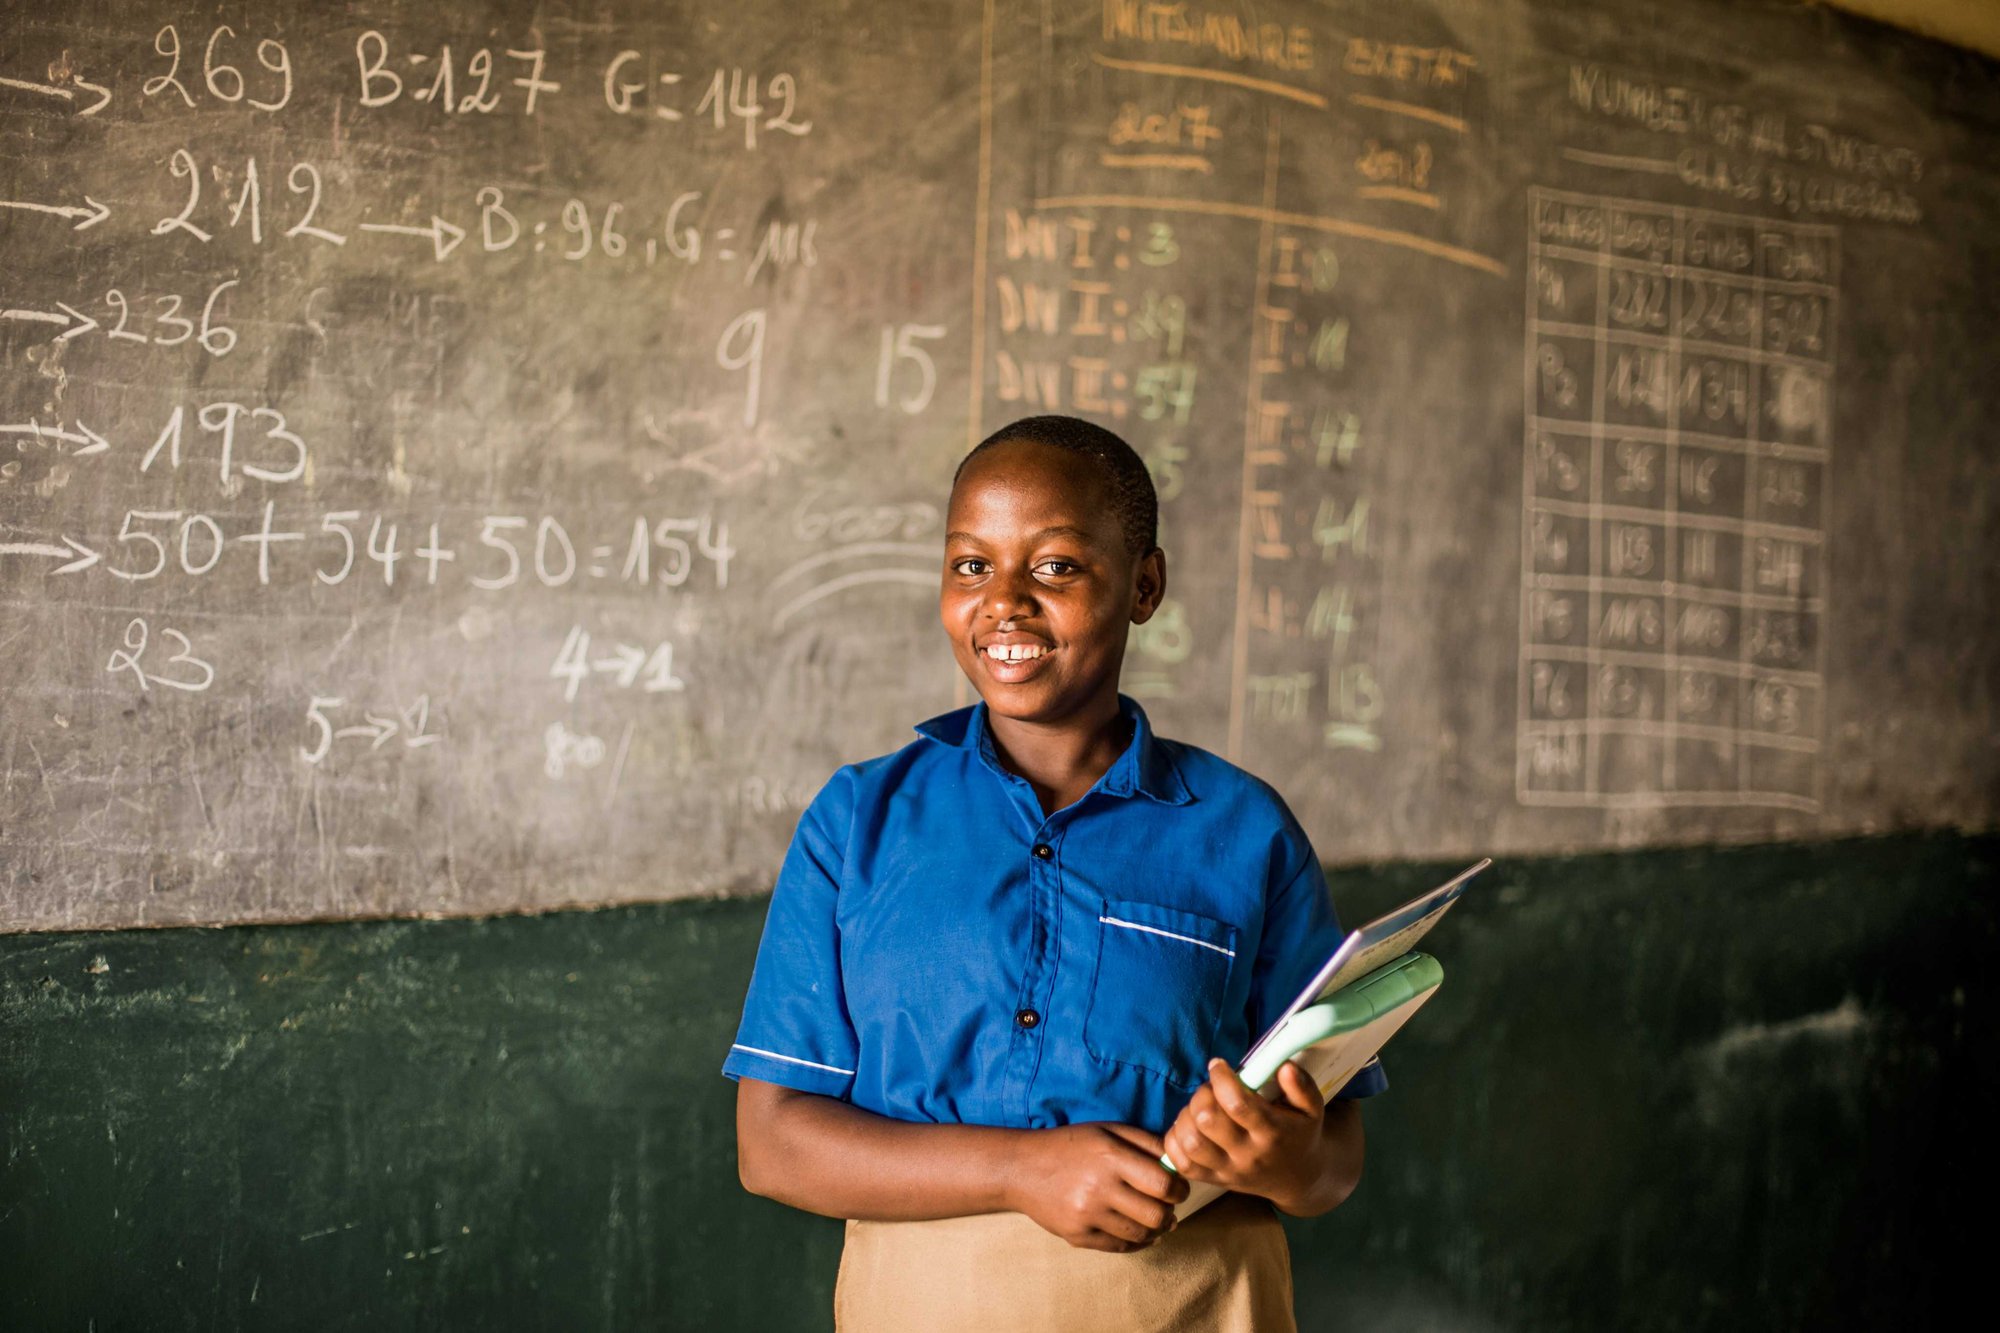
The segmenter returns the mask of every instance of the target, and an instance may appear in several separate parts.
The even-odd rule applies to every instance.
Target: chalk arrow
[[[429,237],[433,243],[435,258],[441,261],[449,255],[464,238],[466,231],[433,214],[430,227],[418,227],[400,224],[381,224],[363,223],[359,225],[359,230],[395,234]]]
[[[77,554],[76,558],[50,572],[54,574],[65,574],[90,568],[101,560],[100,554],[83,546],[72,538],[65,536],[64,541],[69,548]]]
[[[98,322],[65,303],[59,301],[55,304],[76,322],[64,332],[57,336],[56,341],[60,342],[72,339],[99,327]]]
[[[89,568],[102,558],[99,554],[83,546],[72,538],[65,536],[63,540],[65,544],[60,546],[47,543],[0,543],[0,554],[15,554],[66,557],[74,554],[77,558],[53,570],[52,574],[62,574]]]
[[[333,735],[338,739],[357,737],[368,738],[371,742],[371,749],[377,749],[398,732],[398,726],[394,721],[373,715],[364,714],[367,725],[351,726],[336,730]]]
[[[646,655],[643,649],[625,644],[619,644],[614,658],[596,660],[591,663],[592,669],[599,672],[615,672],[619,687],[630,687],[645,661]]]
[[[98,328],[98,322],[63,302],[56,302],[62,313],[35,310],[23,308],[0,310],[0,320],[68,325],[65,331],[56,337],[55,341],[65,341]]]
[[[76,101],[76,90],[60,86],[0,77],[0,87],[9,87],[52,97],[71,102]],[[77,114],[86,116],[97,114],[112,98],[108,88],[75,77],[75,87],[98,95],[96,100]]]
[[[86,195],[83,206],[64,206],[43,204],[26,201],[10,201],[0,200],[0,207],[51,214],[62,217],[80,219],[73,224],[73,230],[80,231],[96,225],[109,216],[109,208]]]
[[[75,433],[58,427],[44,427],[36,420],[31,419],[28,423],[0,424],[0,435],[31,435],[39,442],[53,442],[86,446],[74,451],[75,456],[81,457],[106,451],[110,447],[107,440],[79,420],[75,424]]]
[[[86,425],[80,419],[73,423],[76,430],[90,442],[82,448],[74,451],[72,457],[82,457],[108,451],[110,446],[107,440]]]

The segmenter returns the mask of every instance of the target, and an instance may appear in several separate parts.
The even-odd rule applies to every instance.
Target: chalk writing
[[[257,40],[254,51],[258,66],[256,96],[242,69],[229,62],[237,40],[234,28],[223,24],[210,31],[201,50],[201,84],[208,97],[224,104],[242,103],[259,111],[276,112],[289,104],[295,87],[291,55],[283,42],[269,37]],[[182,46],[176,26],[168,23],[155,34],[153,45],[157,54],[168,61],[167,71],[149,78],[142,87],[142,98],[175,96],[187,107],[195,107],[198,100],[181,78]]]
[[[1158,0],[1103,0],[1102,34],[1107,41],[1128,41],[1186,47],[1213,52],[1230,59],[1288,71],[1313,69],[1315,56],[1312,30],[1302,25],[1285,26],[1275,23],[1258,23],[1224,10]]]
[[[1231,706],[1231,746],[1242,747],[1256,729],[1278,728],[1293,734],[1312,721],[1325,748],[1370,755],[1384,748],[1379,726],[1387,698],[1376,667],[1379,573],[1373,545],[1364,422],[1346,402],[1348,356],[1355,329],[1339,293],[1341,259],[1332,244],[1269,224],[1261,234],[1244,445],[1244,536],[1239,548],[1237,674],[1242,685]],[[1303,594],[1296,573],[1311,562],[1316,590]],[[1267,147],[1267,172],[1275,174],[1276,135]]]
[[[580,626],[572,626],[548,674],[562,683],[564,698],[572,702],[583,684],[594,677],[607,676],[618,689],[631,689],[636,684],[644,694],[686,690],[686,683],[674,672],[674,644],[662,641],[651,650],[622,642],[593,656],[591,634]]]
[[[400,737],[403,750],[423,749],[441,743],[443,736],[430,731],[431,700],[423,693],[402,708],[353,708],[344,697],[311,695],[305,712],[310,742],[299,747],[297,753],[306,764],[317,766],[325,761],[338,742],[350,742],[371,752]],[[343,712],[350,716],[358,712],[362,720],[341,724]]]
[[[216,672],[211,664],[194,655],[192,642],[187,635],[175,628],[163,627],[161,633],[178,644],[177,651],[158,668],[149,667],[143,663],[150,641],[151,631],[146,619],[135,617],[128,622],[122,637],[122,646],[111,654],[105,668],[106,673],[129,671],[143,692],[155,685],[190,693],[205,691],[213,684]]]
[[[1665,156],[1629,156],[1565,148],[1567,158],[1594,166],[1672,176],[1691,188],[1744,203],[1765,202],[1795,215],[1840,217],[1902,223],[1921,222],[1924,212],[1912,189],[1925,178],[1927,162],[1919,151],[1858,136],[1766,106],[1753,106],[1717,98],[1702,90],[1587,63],[1571,65],[1567,90],[1571,106],[1596,118],[1639,127],[1687,144]]]
[[[1689,804],[1818,808],[1821,623],[1825,614],[1824,519],[1838,238],[1830,229],[1537,189],[1531,199],[1520,678],[1517,791],[1524,803],[1578,805]]]

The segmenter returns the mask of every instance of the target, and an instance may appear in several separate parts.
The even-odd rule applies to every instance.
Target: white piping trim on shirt
[[[733,1043],[731,1049],[765,1057],[787,1063],[825,1071],[852,1077],[856,1071],[786,1055],[745,1045]]]
[[[1235,951],[1204,940],[1154,927],[1109,916],[1101,915],[1098,919],[1099,923],[1145,932],[1192,944],[1215,951],[1231,958],[1235,957]]]

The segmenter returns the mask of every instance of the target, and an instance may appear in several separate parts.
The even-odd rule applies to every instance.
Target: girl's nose
[[[1034,614],[1035,606],[1031,581],[1024,576],[1000,576],[989,584],[985,610],[995,619],[1005,621],[1025,619]]]

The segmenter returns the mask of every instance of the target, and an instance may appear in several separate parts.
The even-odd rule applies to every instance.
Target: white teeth
[[[985,650],[988,656],[997,661],[1006,662],[1014,662],[1037,659],[1049,650],[1037,645],[1016,644],[991,645]]]

